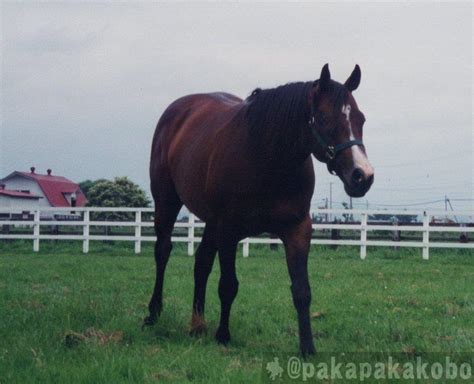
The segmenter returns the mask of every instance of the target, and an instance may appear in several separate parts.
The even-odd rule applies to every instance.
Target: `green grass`
[[[133,256],[132,245],[91,243],[91,254],[82,255],[80,243],[50,243],[43,241],[38,255],[31,252],[31,242],[0,242],[0,383],[116,383],[125,382],[148,383],[162,381],[189,382],[259,382],[262,376],[262,359],[273,354],[296,354],[298,349],[296,321],[282,249],[272,252],[266,247],[251,247],[251,258],[237,258],[240,289],[231,314],[231,344],[226,348],[215,344],[213,336],[217,326],[219,303],[217,295],[218,268],[217,263],[209,280],[206,311],[209,333],[199,339],[188,336],[193,288],[193,258],[186,256],[184,246],[175,246],[167,271],[163,314],[155,326],[142,331],[141,326],[154,281],[154,265],[151,244],[145,245],[141,256]],[[474,253],[468,250],[448,251],[431,250],[429,262],[421,260],[421,250],[369,249],[367,260],[361,262],[357,248],[342,247],[335,250],[327,247],[312,247],[309,266],[313,297],[311,313],[321,312],[312,321],[317,349],[322,352],[402,352],[424,355],[435,352],[473,351],[474,345]]]

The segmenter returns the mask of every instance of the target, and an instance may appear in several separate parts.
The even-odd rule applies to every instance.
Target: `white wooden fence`
[[[153,213],[153,208],[98,208],[92,207],[72,208],[41,208],[36,210],[4,207],[0,207],[0,215],[6,216],[13,213],[28,212],[27,219],[17,220],[10,218],[0,220],[0,226],[24,226],[33,227],[33,233],[28,234],[0,233],[0,239],[28,239],[33,240],[33,250],[37,252],[40,247],[40,240],[75,240],[82,241],[83,253],[88,253],[90,241],[130,241],[134,242],[135,253],[141,253],[141,242],[146,241],[155,241],[154,236],[142,236],[142,227],[153,227],[153,221],[142,221],[142,213]],[[430,248],[467,248],[474,249],[474,242],[467,243],[430,241],[430,233],[441,232],[474,233],[474,226],[463,226],[431,225],[430,220],[433,216],[464,217],[470,217],[471,222],[474,215],[473,211],[446,212],[442,211],[407,211],[320,209],[314,213],[319,214],[339,215],[346,214],[361,217],[360,222],[352,223],[322,223],[312,224],[315,231],[332,229],[360,231],[360,239],[355,240],[343,239],[312,239],[311,244],[328,245],[351,245],[360,247],[360,258],[365,260],[368,246],[416,247],[422,249],[422,258],[428,260]],[[422,218],[422,225],[419,226],[368,224],[368,215],[417,215]],[[205,224],[201,222],[196,221],[194,215],[190,214],[188,222],[177,222],[174,228],[187,228],[187,236],[172,236],[172,242],[184,242],[188,244],[188,254],[193,255],[196,242],[200,242],[201,238],[195,236],[195,228],[203,228]],[[422,241],[408,241],[368,240],[367,235],[368,231],[397,231],[422,232]],[[100,212],[126,212],[134,214],[135,221],[91,221],[91,214]],[[89,233],[92,226],[97,227],[134,227],[134,236],[112,235],[94,235]],[[41,226],[65,226],[82,227],[82,234],[41,234]],[[249,238],[242,240],[244,257],[249,257],[249,244],[263,244],[282,243],[278,238]],[[71,212],[75,213],[80,220],[58,220],[55,215],[62,214],[67,217]],[[50,216],[45,220],[44,215]]]

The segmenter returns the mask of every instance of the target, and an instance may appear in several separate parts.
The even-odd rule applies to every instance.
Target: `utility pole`
[[[327,210],[328,206],[328,199],[326,196],[325,201],[325,207]],[[326,224],[328,221],[328,214],[326,211],[325,218]]]
[[[444,198],[445,212],[447,212],[448,204],[448,199],[446,194],[445,193]],[[446,213],[445,216],[445,222],[447,222],[448,217]]]
[[[353,208],[353,204],[352,197],[350,197],[349,208],[351,211]],[[352,212],[349,216],[349,220],[352,221],[353,221],[353,217]]]
[[[451,211],[454,211],[454,209],[452,205],[450,200],[448,199],[447,198],[447,203],[448,203],[451,209]],[[455,214],[454,216],[455,222],[458,222],[458,220]]]
[[[332,209],[332,188],[333,182],[330,182],[329,185],[329,208]],[[330,216],[330,221],[332,221],[332,212]]]

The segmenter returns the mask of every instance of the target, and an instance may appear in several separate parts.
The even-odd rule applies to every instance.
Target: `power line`
[[[388,207],[398,207],[417,206],[426,205],[438,203],[443,202],[446,200],[444,199],[438,199],[436,200],[426,201],[413,203],[393,204],[381,203],[377,203],[371,202],[370,204],[372,205]],[[464,199],[461,201],[474,201],[474,199]],[[448,199],[451,201],[460,201],[462,200],[454,199]]]
[[[444,202],[444,199],[437,199],[439,200],[426,201],[414,203],[396,204],[376,203],[370,203],[380,206],[395,207],[399,207],[404,206],[402,207],[409,206],[417,206],[431,204],[442,202]]]
[[[446,159],[452,159],[461,158],[467,155],[472,155],[472,153],[464,152],[466,153],[457,153],[453,155],[449,154],[441,156],[431,158],[415,160],[415,161],[400,163],[381,165],[376,165],[376,168],[392,168],[408,166],[415,165],[419,165],[421,161],[422,162],[429,162]]]
[[[443,187],[441,188],[452,187],[468,187],[470,186],[466,183],[462,184],[455,184],[447,182],[445,183],[434,184],[426,185],[413,184],[397,183],[393,183],[393,186],[389,185],[389,183],[383,183],[385,184],[380,183],[380,187],[376,184],[373,186],[376,187],[385,189],[387,188],[391,189],[398,188],[422,189],[429,188],[438,188]]]
[[[437,200],[410,202],[398,204],[390,204],[384,203],[370,202],[370,205],[389,207],[396,207],[417,206],[431,204],[433,204],[446,201],[444,199],[437,199]],[[463,198],[461,199],[448,199],[451,201],[474,201],[474,199]],[[347,201],[333,201],[333,204],[347,204]],[[360,201],[356,201],[352,204],[357,205],[364,205],[367,203]],[[320,202],[324,201],[324,199],[319,199],[319,200],[312,202],[312,206],[316,205]]]

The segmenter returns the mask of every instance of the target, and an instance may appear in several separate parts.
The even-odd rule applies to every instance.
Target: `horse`
[[[307,269],[307,262],[312,230],[310,205],[315,183],[315,179],[311,155],[327,165],[328,170],[342,180],[346,193],[354,197],[364,196],[374,181],[374,171],[368,160],[362,138],[365,118],[351,93],[359,87],[361,72],[357,64],[344,85],[332,80],[327,63],[321,70],[320,78],[314,81],[290,83],[270,89],[256,89],[245,99],[226,93],[191,94],[178,99],[168,106],[159,120],[153,137],[150,164],[151,191],[155,204],[154,224],[156,236],[155,250],[156,280],[144,325],[153,325],[162,311],[163,285],[165,271],[172,247],[171,234],[178,214],[183,205],[205,223],[202,239],[195,254],[194,275],[194,294],[190,327],[190,334],[199,335],[207,329],[204,318],[206,286],[217,253],[219,258],[220,272],[218,291],[221,307],[220,322],[215,335],[217,342],[226,345],[230,342],[229,319],[232,304],[237,294],[239,285],[235,265],[237,244],[244,238],[266,232],[276,235],[283,241],[291,284],[291,291],[298,318],[300,350],[304,357],[315,353],[309,314],[311,295]]]

